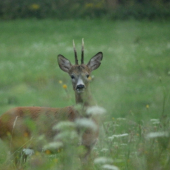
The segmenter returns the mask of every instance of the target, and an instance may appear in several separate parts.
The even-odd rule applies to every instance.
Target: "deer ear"
[[[58,57],[58,64],[60,68],[64,71],[68,73],[70,69],[72,66],[71,62],[62,55],[59,54]]]
[[[90,60],[87,65],[90,70],[92,71],[96,69],[100,66],[102,58],[103,58],[103,54],[104,53],[100,52],[98,53],[90,59]]]

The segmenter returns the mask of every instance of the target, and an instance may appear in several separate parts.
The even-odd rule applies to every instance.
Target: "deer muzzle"
[[[79,77],[76,87],[76,91],[79,93],[83,92],[85,88],[85,86],[83,80],[82,81],[81,77]]]

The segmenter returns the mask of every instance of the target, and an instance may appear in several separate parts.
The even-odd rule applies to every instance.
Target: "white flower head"
[[[151,119],[150,122],[151,120],[152,124],[160,124],[160,123],[159,119]]]
[[[61,142],[52,142],[50,143],[49,143],[43,147],[43,150],[55,150],[60,148],[63,147],[63,143]]]
[[[30,156],[34,154],[34,150],[29,148],[25,148],[21,151],[23,151],[25,155]]]
[[[150,119],[150,121],[154,122],[155,121],[159,121],[159,119]]]
[[[113,165],[107,164],[106,164],[102,166],[103,169],[112,170],[119,170],[119,168]]]
[[[88,107],[86,111],[87,115],[102,115],[106,113],[106,111],[103,107],[95,106],[91,106],[93,107]]]
[[[114,136],[110,136],[110,137],[107,138],[112,141],[114,138]]]
[[[76,138],[78,138],[78,133],[77,135],[76,131],[65,131],[61,132],[55,136],[54,140],[58,141],[56,140],[62,140],[67,139],[65,140],[71,139],[72,140]]]
[[[124,137],[130,135],[128,133],[124,133],[124,134],[113,135],[109,137],[108,138],[108,139],[113,140],[115,138],[119,138]]]
[[[106,148],[104,148],[100,150],[102,151],[100,152],[105,152],[110,151]]]
[[[89,130],[89,128],[95,131],[96,129],[97,131],[97,126],[91,119],[85,118],[78,118],[80,119],[76,119],[75,124],[76,122],[77,127],[88,128]]]
[[[101,164],[112,163],[114,161],[110,158],[103,157],[99,157],[95,159],[94,162],[96,164]]]
[[[53,130],[63,130],[73,128],[75,128],[75,123],[68,121],[62,121],[60,122],[54,126],[53,125]]]
[[[165,137],[169,137],[169,133],[167,132],[152,132],[150,133],[149,133],[145,136],[148,138],[152,138]]]

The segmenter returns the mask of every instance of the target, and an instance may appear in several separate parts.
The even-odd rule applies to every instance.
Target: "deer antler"
[[[75,64],[78,65],[77,53],[76,50],[74,40],[73,41],[73,45],[75,57]]]
[[[84,39],[82,37],[82,47],[81,60],[81,64],[84,64]]]

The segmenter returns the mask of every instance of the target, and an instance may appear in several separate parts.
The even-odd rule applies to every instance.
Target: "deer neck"
[[[94,105],[94,101],[93,100],[90,92],[89,89],[87,89],[82,93],[76,93],[75,91],[76,104],[80,104],[87,107],[90,106]]]

